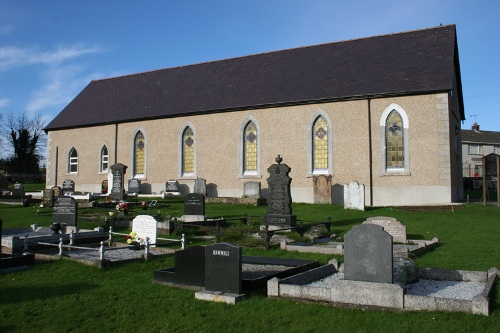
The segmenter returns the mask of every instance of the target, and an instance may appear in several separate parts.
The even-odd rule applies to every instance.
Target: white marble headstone
[[[144,240],[146,237],[149,238],[149,243],[155,244],[157,240],[157,222],[155,218],[151,216],[147,215],[139,215],[134,218],[132,228],[132,232],[136,232],[137,236]]]
[[[352,209],[365,211],[365,186],[362,184],[360,184],[356,181],[352,181],[344,185],[344,209]]]

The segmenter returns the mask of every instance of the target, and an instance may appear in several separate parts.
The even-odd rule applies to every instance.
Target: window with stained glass
[[[76,149],[74,148],[73,147],[70,151],[69,155],[68,168],[69,173],[77,173],[78,171],[78,154]]]
[[[254,123],[250,121],[245,127],[244,134],[244,152],[243,156],[244,160],[244,173],[253,173],[257,172],[257,129]]]
[[[109,163],[109,154],[106,145],[104,145],[101,150],[101,159],[100,168],[100,172],[106,172],[108,171]]]
[[[194,174],[194,152],[195,144],[193,130],[188,126],[184,131],[183,135],[182,150],[182,175],[190,174]]]
[[[313,125],[312,133],[313,139],[313,147],[312,151],[313,153],[313,167],[314,171],[328,170],[328,136],[329,134],[327,122],[324,118],[320,116],[315,121]]]
[[[138,131],[135,137],[134,142],[134,174],[137,175],[143,175],[145,171],[144,167],[145,165],[145,139],[143,133],[140,131]]]
[[[401,115],[397,111],[393,110],[388,116],[386,122],[385,130],[386,150],[386,169],[404,168],[404,158],[403,121]]]

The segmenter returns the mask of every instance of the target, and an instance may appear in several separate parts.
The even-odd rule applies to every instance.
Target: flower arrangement
[[[126,235],[126,240],[127,244],[132,245],[140,245],[142,241],[143,240],[139,237],[138,236],[136,232],[132,231],[127,237]]]
[[[121,202],[117,204],[116,207],[117,212],[121,212],[128,213],[129,209],[128,205],[126,203],[122,202]]]

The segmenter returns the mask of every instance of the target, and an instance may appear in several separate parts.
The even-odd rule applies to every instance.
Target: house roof
[[[463,143],[470,143],[487,144],[500,145],[500,132],[491,131],[473,130],[463,130],[461,135]]]
[[[390,94],[397,95],[450,90],[457,75],[461,114],[464,119],[455,25],[434,28],[291,49],[186,66],[164,69],[124,76],[92,81],[46,126],[45,131],[59,129],[197,114],[286,105],[312,103]]]

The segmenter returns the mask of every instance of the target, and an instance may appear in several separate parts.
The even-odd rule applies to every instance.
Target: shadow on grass
[[[12,304],[52,298],[73,294],[98,287],[99,286],[85,283],[72,283],[65,285],[39,285],[33,286],[27,285],[20,287],[10,287],[6,288],[4,287],[0,288],[0,304]]]

